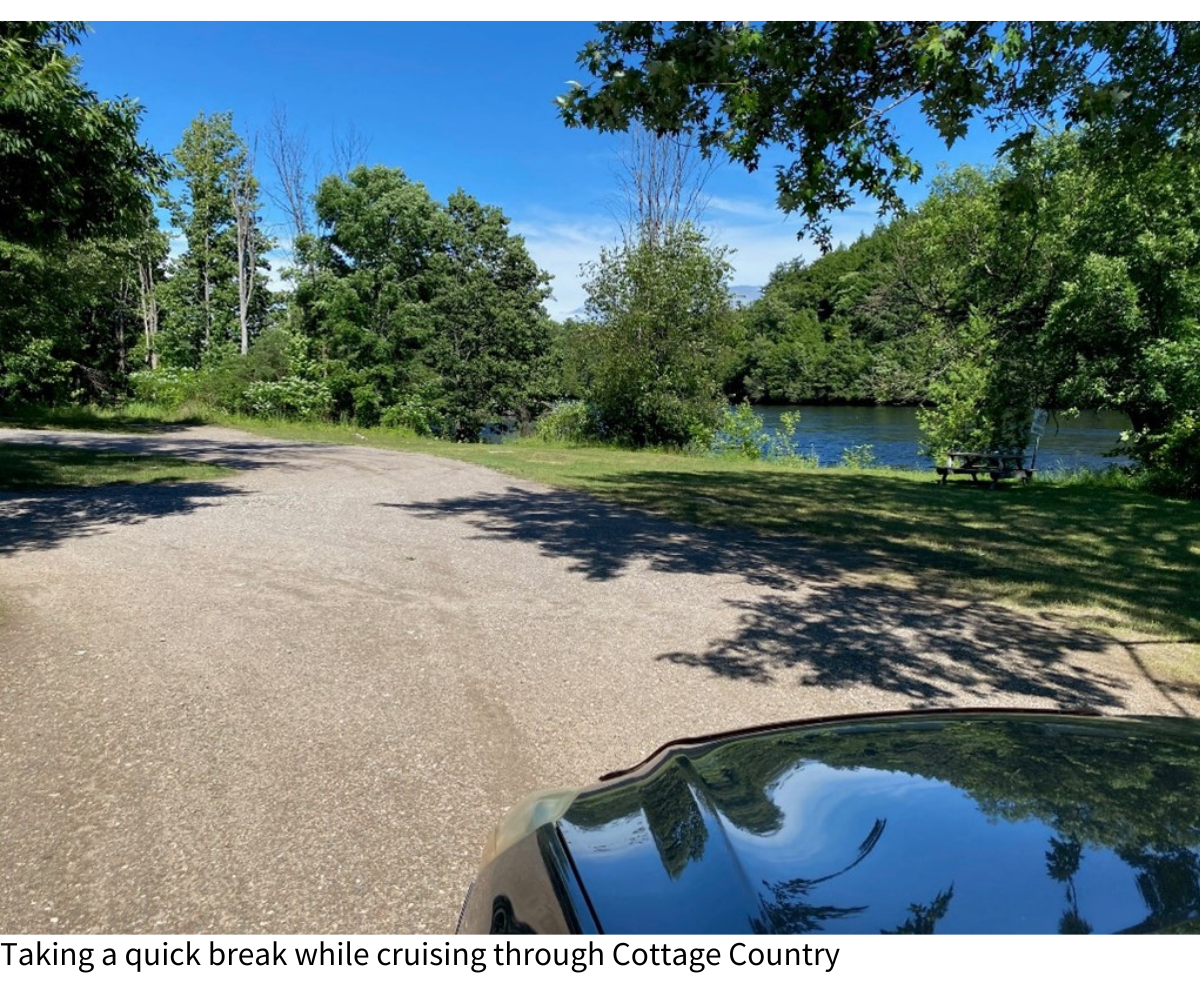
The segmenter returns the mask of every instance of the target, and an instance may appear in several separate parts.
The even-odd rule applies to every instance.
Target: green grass
[[[703,526],[744,530],[795,541],[796,561],[802,570],[806,546],[843,555],[847,564],[906,575],[914,584],[970,598],[1001,599],[1021,608],[1062,610],[1091,627],[1148,631],[1189,641],[1200,641],[1200,502],[1168,499],[1092,477],[1004,484],[996,491],[961,481],[938,486],[933,473],[877,470],[799,469],[734,458],[713,459],[670,453],[590,447],[561,447],[522,441],[509,444],[458,444],[422,438],[404,432],[329,424],[255,420],[221,415],[213,421],[273,437],[417,451],[475,463],[525,479],[587,492],[602,499]]]
[[[87,449],[0,444],[0,491],[30,490],[178,482],[213,479],[231,474],[229,470],[217,465],[167,457],[130,455],[117,452]]]
[[[189,425],[212,422],[213,413],[188,410],[168,411],[159,407],[132,404],[122,407],[70,406],[45,407],[41,405],[0,411],[0,426],[34,429],[60,429],[103,432],[154,433],[163,430],[165,425]]]

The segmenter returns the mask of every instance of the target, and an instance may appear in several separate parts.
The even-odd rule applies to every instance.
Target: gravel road
[[[201,428],[142,437],[0,430],[0,440],[159,452],[226,463],[241,474],[217,482],[0,495],[0,928],[9,933],[443,933],[452,929],[486,834],[509,806],[533,788],[586,783],[676,737],[789,718],[915,706],[1083,706],[1124,713],[1195,714],[1197,703],[1140,672],[1127,646],[1045,615],[1023,616],[997,606],[949,600],[826,552],[682,526],[457,462],[408,453],[266,440],[233,431]]]

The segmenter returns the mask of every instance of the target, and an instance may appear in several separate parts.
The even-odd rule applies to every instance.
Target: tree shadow
[[[119,526],[137,524],[153,519],[191,513],[243,491],[223,483],[211,481],[186,482],[0,493],[0,559],[26,552],[51,549],[69,540],[101,534]]]
[[[903,696],[916,708],[1016,696],[1045,699],[1062,708],[1122,709],[1133,681],[1075,664],[1079,656],[1119,648],[1120,644],[1102,633],[1087,631],[1049,614],[1022,614],[992,603],[962,600],[936,581],[923,580],[920,590],[860,578],[858,572],[888,564],[877,556],[808,540],[686,525],[568,491],[548,492],[512,487],[505,491],[416,503],[386,504],[426,518],[459,517],[479,530],[478,538],[498,538],[535,545],[546,557],[567,560],[571,570],[596,583],[615,578],[636,562],[661,573],[731,574],[768,591],[750,599],[728,601],[741,615],[733,634],[715,637],[703,651],[663,653],[659,661],[705,670],[722,678],[765,684],[786,681],[829,688],[862,685]]]
[[[732,468],[684,472],[649,470],[597,477],[587,488],[598,497],[708,526],[746,525],[801,546],[841,547],[860,557],[925,576],[938,586],[965,595],[1011,593],[1024,604],[1096,606],[1156,623],[1190,640],[1200,639],[1200,504],[1125,490],[1074,485],[984,489],[963,483],[942,487],[933,482],[882,476],[808,473],[785,470]]]
[[[646,562],[653,571],[667,573],[732,574],[773,589],[794,589],[796,582],[780,561],[785,555],[803,564],[806,573],[827,573],[833,569],[817,551],[733,531],[704,531],[653,515],[596,500],[583,493],[562,490],[550,492],[512,487],[503,492],[446,498],[437,501],[381,504],[415,513],[419,517],[438,519],[449,516],[464,518],[481,532],[478,538],[499,538],[536,545],[546,556],[568,560],[571,570],[594,582],[616,579],[633,564]]]
[[[189,431],[187,427],[172,425],[155,434],[91,434],[72,432],[40,431],[6,435],[0,431],[0,442],[14,445],[115,452],[148,457],[165,457],[217,464],[240,472],[269,468],[286,471],[297,454],[315,454],[335,446],[317,442],[281,441],[266,439],[232,440],[197,437],[193,429],[187,438],[176,436]]]
[[[955,607],[902,588],[882,584],[844,581],[818,583],[799,596],[769,594],[752,600],[728,602],[742,612],[735,633],[713,640],[705,651],[665,653],[659,660],[755,683],[771,683],[792,677],[800,685],[830,688],[859,684],[906,697],[912,707],[939,707],[1010,696],[1043,698],[1062,708],[1120,709],[1131,682],[1068,663],[1070,657],[1116,647],[1107,637],[1068,626],[1045,615],[1027,616],[987,602]]]

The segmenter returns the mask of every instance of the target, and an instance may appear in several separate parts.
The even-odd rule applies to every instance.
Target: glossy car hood
[[[607,932],[746,933],[1114,932],[1200,929],[1200,724],[1192,720],[1103,719],[1037,714],[933,714],[807,725],[665,750],[634,774],[581,794],[559,822],[559,832],[601,928]]]

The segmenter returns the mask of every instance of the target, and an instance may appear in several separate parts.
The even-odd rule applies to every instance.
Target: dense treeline
[[[935,181],[926,201],[845,247],[777,268],[759,300],[740,310],[731,304],[728,255],[673,203],[661,169],[671,158],[638,159],[639,205],[653,207],[586,271],[586,319],[555,325],[543,309],[550,285],[501,211],[459,191],[441,203],[399,169],[346,162],[318,183],[307,184],[296,145],[279,131],[270,158],[293,231],[280,247],[262,223],[264,186],[249,144],[228,113],[198,114],[168,158],[138,141],[138,108],[87,92],[67,51],[80,38],[79,24],[6,21],[0,35],[0,404],[139,400],[171,406],[190,402],[253,414],[357,421],[471,441],[490,423],[533,425],[550,438],[677,446],[711,441],[727,401],[921,403],[927,449],[1022,447],[1033,408],[1109,407],[1127,414],[1134,429],[1126,448],[1161,488],[1200,493],[1200,193],[1195,130],[1181,126],[1140,154],[1135,168],[1097,153],[1100,124],[1022,144],[991,170],[963,169]],[[168,218],[175,241],[159,228],[159,211]]]
[[[903,366],[907,384],[889,384],[884,373],[889,366],[873,352],[903,337],[911,319],[893,304],[879,302],[895,242],[895,232],[889,226],[834,250],[809,264],[800,259],[777,267],[759,299],[741,311],[740,339],[735,349],[735,365],[726,382],[726,392],[758,403],[857,402],[914,402],[924,398],[926,388],[920,375]]]
[[[398,169],[349,165],[308,191],[291,190],[298,220],[286,275],[272,275],[269,255],[275,245],[262,220],[262,186],[249,145],[228,113],[198,114],[169,157],[160,157],[136,141],[139,109],[127,103],[102,101],[78,83],[77,60],[66,53],[82,36],[78,24],[5,23],[0,131],[5,217],[0,234],[0,399],[4,405],[118,401],[129,397],[171,406],[190,402],[256,414],[381,422],[471,440],[488,421],[514,418],[526,424],[554,393],[546,373],[551,327],[543,306],[550,278],[536,266],[501,211],[459,191],[440,204]],[[167,215],[178,246],[159,227],[156,205]]]
[[[127,372],[140,310],[139,265],[158,255],[148,190],[163,178],[163,161],[137,139],[139,109],[129,101],[102,101],[78,81],[75,62],[66,55],[66,47],[79,41],[83,26],[73,22],[0,22],[0,400],[11,402],[90,396],[104,390],[110,373]]]
[[[777,269],[760,300],[744,310],[739,363],[727,385],[752,399],[775,402],[864,400],[926,403],[921,420],[931,454],[955,447],[1022,447],[1033,408],[1107,407],[1127,414],[1134,428],[1126,448],[1166,487],[1194,493],[1200,486],[1200,183],[1193,135],[1187,134],[1134,175],[1085,156],[1077,139],[1061,135],[1040,142],[1018,166],[1007,162],[989,171],[965,168],[935,180],[931,194],[916,210],[807,266],[795,264]]]

